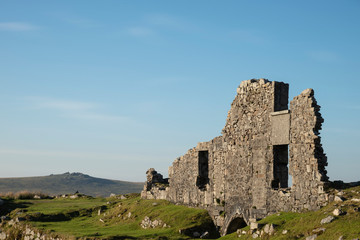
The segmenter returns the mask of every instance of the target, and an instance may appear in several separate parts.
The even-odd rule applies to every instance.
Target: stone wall
[[[257,80],[253,79],[242,82],[237,90],[237,95],[232,103],[222,135],[208,142],[202,142],[174,161],[169,170],[169,185],[163,188],[149,180],[142,194],[143,198],[159,198],[182,204],[206,208],[223,234],[227,233],[236,229],[235,223],[249,223],[251,219],[262,218],[269,214],[279,211],[299,211],[305,209],[316,209],[325,204],[327,197],[323,190],[324,184],[327,180],[325,167],[327,163],[320,141],[319,132],[321,128],[322,119],[315,99],[313,90],[307,89],[292,100],[288,111],[288,84],[280,82],[273,82],[263,79]],[[292,187],[288,186],[289,177],[292,178]]]

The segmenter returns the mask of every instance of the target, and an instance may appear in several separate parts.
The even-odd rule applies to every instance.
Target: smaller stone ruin
[[[147,171],[147,181],[141,194],[142,198],[149,199],[165,199],[175,203],[199,207],[207,209],[215,224],[219,227],[222,234],[230,233],[241,227],[248,225],[252,221],[280,211],[292,211],[315,210],[326,204],[328,196],[324,191],[324,187],[328,180],[326,173],[327,159],[321,144],[319,133],[323,119],[312,89],[306,89],[289,103],[288,96],[289,85],[282,82],[272,82],[265,79],[251,79],[241,83],[237,90],[237,94],[228,113],[226,123],[221,135],[207,142],[201,142],[182,156],[176,159],[169,168],[169,179],[165,179],[152,168]]]

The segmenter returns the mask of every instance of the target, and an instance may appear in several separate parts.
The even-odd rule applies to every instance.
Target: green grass
[[[60,236],[64,236],[68,239],[76,238],[99,239],[189,239],[190,237],[179,233],[179,230],[186,231],[190,229],[200,232],[206,231],[212,224],[212,220],[205,210],[176,205],[164,200],[141,200],[138,194],[133,194],[122,200],[115,197],[109,198],[98,198],[82,197],[75,199],[63,199],[65,198],[31,200],[15,199],[9,200],[3,207],[12,209],[9,214],[12,218],[23,217],[27,219],[26,223],[45,232],[51,232]],[[259,239],[303,239],[313,234],[313,230],[317,228],[326,228],[325,232],[318,235],[317,240],[332,239],[337,239],[342,236],[346,239],[360,238],[360,212],[353,209],[360,208],[360,203],[351,201],[352,198],[360,198],[360,186],[344,190],[345,202],[333,202],[319,210],[299,213],[283,212],[269,216],[259,221],[262,226],[268,223],[275,225],[275,232],[272,236],[264,235]],[[161,220],[169,226],[161,227],[150,229],[142,229],[140,224],[147,215],[152,221]],[[348,214],[337,216],[333,222],[321,225],[319,221],[328,216],[333,216],[332,211],[337,208]],[[238,238],[235,232],[219,239],[252,239],[252,235],[246,234]],[[283,230],[289,231],[286,235],[281,234]],[[249,226],[242,229],[249,232]]]
[[[195,228],[204,231],[212,225],[212,221],[206,210],[190,208],[183,206],[172,204],[164,200],[143,200],[137,195],[132,195],[127,199],[121,200],[114,197],[105,199],[101,198],[58,199],[48,200],[12,200],[14,204],[21,206],[10,213],[11,217],[24,217],[29,220],[29,223],[36,228],[46,232],[52,232],[68,238],[72,237],[91,237],[105,239],[125,238],[124,237],[143,239],[156,239],[161,237],[165,237],[169,239],[189,239],[189,237],[179,234],[179,229],[188,229]],[[142,229],[140,224],[147,215],[152,221],[156,219],[160,220],[168,225],[167,227],[160,227],[149,229]],[[99,209],[102,209],[100,215],[98,215]]]

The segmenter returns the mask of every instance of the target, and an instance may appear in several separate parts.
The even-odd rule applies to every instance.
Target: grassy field
[[[190,239],[194,231],[201,233],[209,230],[214,238],[218,237],[216,233],[210,217],[205,210],[176,205],[164,200],[141,200],[138,194],[129,194],[125,200],[119,196],[110,198],[96,198],[81,196],[75,199],[66,198],[46,199],[10,199],[1,208],[1,215],[7,214],[12,219],[23,218],[24,222],[42,231],[62,236],[68,239],[84,238],[91,239]],[[259,239],[303,239],[314,234],[318,230],[316,239],[337,239],[341,236],[345,239],[355,239],[360,237],[360,202],[355,200],[360,198],[360,186],[344,190],[342,197],[345,201],[339,202],[334,201],[317,211],[310,211],[301,213],[283,212],[269,216],[259,221]],[[232,233],[219,239],[240,239],[253,239],[252,233],[257,231],[250,231],[248,226],[238,231],[245,231],[247,234]],[[141,224],[146,216],[152,221],[161,220],[161,224],[154,228],[142,229]],[[273,224],[275,231],[271,236],[267,234],[261,234],[264,224]],[[328,216],[336,217],[332,222],[324,224],[319,223]],[[340,209],[343,213],[337,217],[333,215],[334,209]],[[6,224],[2,222],[2,227],[6,228]],[[283,234],[286,229],[287,233]]]
[[[179,233],[179,230],[187,231],[192,230],[202,232],[215,230],[211,219],[206,210],[189,208],[184,206],[175,205],[163,200],[141,200],[138,194],[133,194],[122,200],[115,197],[109,198],[94,198],[82,197],[75,199],[65,199],[61,198],[57,199],[21,200],[12,200],[9,206],[18,207],[10,212],[10,218],[20,217],[26,219],[29,224],[45,232],[52,232],[68,238],[75,237],[86,237],[100,239],[190,239],[185,235]],[[161,220],[163,224],[155,228],[143,229],[140,224],[145,217],[149,217],[152,221],[157,220]],[[162,226],[166,223],[165,227]]]

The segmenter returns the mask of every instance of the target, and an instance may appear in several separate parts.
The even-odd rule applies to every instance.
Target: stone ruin
[[[328,180],[326,173],[327,159],[322,147],[319,134],[323,120],[319,111],[320,107],[314,97],[313,89],[307,89],[293,99],[288,108],[288,95],[289,85],[282,82],[269,81],[265,79],[253,79],[241,82],[237,90],[237,95],[232,103],[222,135],[215,138],[208,142],[201,142],[182,156],[176,159],[169,168],[169,179],[165,179],[153,169],[149,169],[147,173],[147,182],[140,196],[145,199],[164,199],[179,204],[206,208],[222,235],[233,232],[255,220],[280,211],[316,210],[327,204],[328,196],[324,191],[324,187]]]

